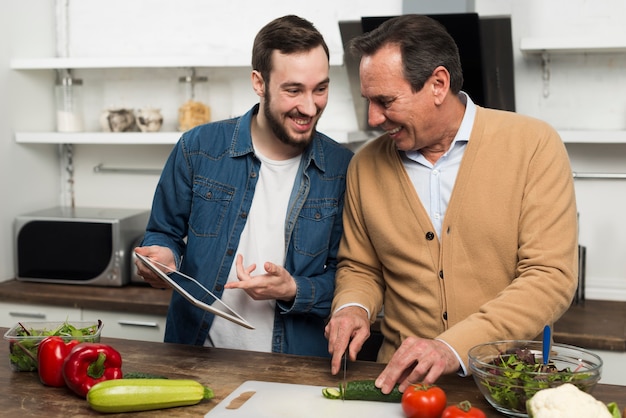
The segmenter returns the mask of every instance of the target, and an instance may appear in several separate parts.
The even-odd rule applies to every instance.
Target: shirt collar
[[[463,141],[468,142],[470,138],[471,132],[473,128],[476,111],[476,105],[469,96],[469,95],[462,91],[460,91],[458,96],[461,101],[465,104],[465,112],[459,129],[453,141],[453,144],[458,141]]]
[[[258,113],[260,105],[258,103],[237,120],[232,140],[230,153],[232,157],[242,156],[247,154],[254,153],[254,149],[251,136],[251,127],[252,117]],[[323,149],[321,142],[321,134],[315,130],[313,139],[309,145],[302,154],[303,160],[305,160],[305,167],[308,167],[312,161],[321,171],[325,171],[325,161]]]

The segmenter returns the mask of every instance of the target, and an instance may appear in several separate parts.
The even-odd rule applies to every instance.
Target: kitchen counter
[[[112,345],[123,357],[123,372],[143,372],[166,376],[170,378],[187,378],[196,380],[213,389],[216,398],[193,406],[132,414],[134,416],[166,417],[202,417],[244,382],[251,380],[321,386],[336,386],[340,378],[330,374],[329,359],[221,349],[174,344],[147,342],[119,339],[103,338],[102,342]],[[0,399],[0,410],[7,416],[65,416],[77,417],[104,416],[89,409],[87,402],[71,393],[65,388],[45,387],[39,382],[37,372],[14,372],[10,369],[8,355],[8,342],[3,340],[0,350],[0,385],[3,389],[3,395]],[[455,376],[445,376],[437,382],[447,392],[449,404],[466,400],[485,411],[488,417],[501,417],[496,411],[486,403],[472,379]],[[359,361],[348,364],[348,380],[375,378],[384,366],[378,363]],[[626,392],[622,386],[602,385],[597,386],[593,394],[596,398],[605,402],[615,401],[623,408],[626,404]],[[129,417],[131,413],[106,415],[113,417]],[[2,334],[7,330],[0,328]]]
[[[100,287],[24,282],[11,280],[0,283],[0,301],[31,303],[125,312],[131,312],[162,315],[166,315],[172,290],[161,290],[142,285],[131,285],[123,287]],[[569,344],[591,349],[626,352],[626,302],[616,301],[585,300],[579,304],[573,305],[554,326],[554,342]]]
[[[106,287],[63,284],[56,284],[29,282],[12,280],[0,283],[0,301],[42,304],[88,309],[153,314],[166,316],[172,290],[155,289],[147,285],[138,284],[121,287]]]

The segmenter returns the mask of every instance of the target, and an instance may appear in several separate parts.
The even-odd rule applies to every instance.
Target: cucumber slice
[[[325,398],[330,399],[341,399],[341,393],[339,389],[330,387],[329,387],[322,389],[322,393]]]

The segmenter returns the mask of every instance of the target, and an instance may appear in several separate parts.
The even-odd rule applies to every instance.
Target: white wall
[[[603,37],[621,39],[626,45],[626,3],[622,0],[551,0],[514,0],[512,4],[514,46],[516,50],[515,78],[517,111],[546,120],[558,129],[599,130],[626,130],[626,53],[550,54],[549,96],[544,97],[541,60],[539,56],[524,58],[518,49],[521,37],[544,37],[574,40],[587,40]],[[592,299],[626,300],[626,218],[623,214],[626,206],[626,180],[601,180],[575,179],[577,201],[580,217],[580,244],[587,246],[587,298]],[[626,173],[626,144],[599,145],[581,144],[567,144],[574,172]]]
[[[60,196],[59,169],[57,147],[52,145],[22,146],[16,144],[13,137],[14,123],[19,116],[14,112],[16,102],[22,100],[31,104],[52,99],[47,98],[35,89],[29,90],[17,90],[15,81],[20,75],[9,71],[9,59],[24,50],[28,50],[35,54],[47,54],[53,46],[54,39],[53,2],[40,0],[2,2],[0,6],[0,91],[0,191],[2,196],[0,203],[0,281],[15,277],[13,255],[13,219],[18,215],[37,208],[51,206],[57,204]],[[47,116],[34,113],[24,117],[32,120]]]
[[[233,50],[249,57],[253,37],[259,28],[274,17],[291,12],[312,20],[325,36],[332,52],[342,51],[337,20],[355,20],[362,16],[401,14],[403,1],[380,2],[369,0],[346,2],[327,0],[312,2],[234,0],[221,4],[199,0],[122,0],[92,1],[66,0],[70,9],[68,31],[61,31],[57,45],[51,32],[56,11],[49,0],[12,0],[3,4],[15,17],[0,13],[8,25],[2,25],[3,39],[12,39],[10,46],[0,45],[0,58],[54,55],[56,49],[68,51],[71,56],[164,55],[193,55]],[[544,98],[540,57],[522,57],[519,47],[521,37],[549,36],[570,38],[588,34],[626,37],[624,0],[551,0],[475,0],[476,10],[481,14],[508,14],[512,15],[517,111],[549,121],[558,129],[626,130],[626,72],[626,53],[555,55],[551,61],[550,94]],[[626,300],[626,221],[622,214],[626,201],[626,180],[575,180],[580,214],[580,241],[587,246],[587,298]],[[87,206],[120,206],[149,208],[157,176],[93,173],[96,165],[160,168],[172,146],[107,146],[81,145],[74,148],[76,204]],[[171,130],[179,102],[177,79],[183,72],[175,69],[146,70],[93,70],[77,72],[84,80],[89,129],[98,129],[97,118],[103,108],[114,105],[160,107],[165,117],[164,129]],[[249,69],[215,69],[202,70],[210,79],[210,102],[215,118],[239,114],[257,101],[250,88]],[[568,145],[574,170],[582,172],[626,172],[626,145]],[[330,103],[318,127],[324,131],[351,131],[357,128],[345,71],[342,67],[332,67]],[[53,173],[62,169],[49,167],[56,150],[49,146],[16,145],[11,135],[13,129],[27,129],[34,120],[18,115],[0,124],[0,141],[11,155],[28,154],[8,161],[24,173],[29,158],[44,159],[46,172]],[[4,229],[19,210],[51,203],[64,185],[24,181],[33,196],[9,190],[15,182],[5,183],[5,164],[1,164],[3,188],[13,201],[13,210],[0,215]],[[0,80],[29,76],[7,70],[0,62]],[[11,241],[3,233],[0,250],[3,258],[10,253]],[[0,280],[13,277],[11,269],[3,262]],[[11,100],[32,100],[21,92],[12,92]],[[36,124],[53,124],[42,111]],[[10,35],[16,34],[29,34],[30,41]],[[11,107],[7,99],[2,97],[0,105]],[[39,73],[40,83],[51,82]],[[28,12],[37,6],[37,18]],[[38,103],[51,99],[37,97]]]

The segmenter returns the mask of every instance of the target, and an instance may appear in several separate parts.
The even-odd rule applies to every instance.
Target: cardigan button
[[[425,238],[430,241],[434,239],[435,236],[434,233],[429,231],[429,232],[426,233]]]
[[[441,271],[440,269],[439,274],[440,279],[444,279],[444,274],[442,270]]]
[[[445,320],[449,319],[448,318],[447,312],[444,312],[443,315],[443,319]]]

